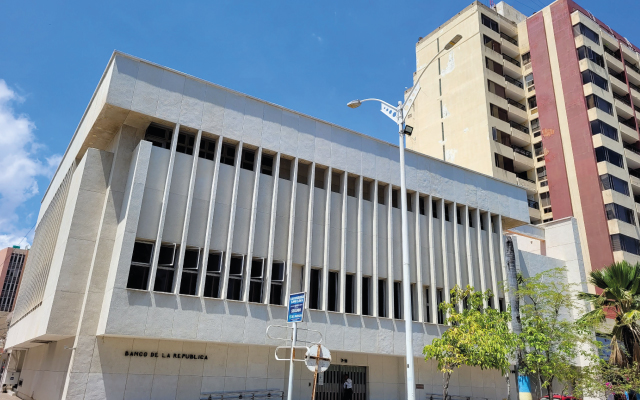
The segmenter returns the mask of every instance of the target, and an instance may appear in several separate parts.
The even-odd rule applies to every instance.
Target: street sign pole
[[[292,345],[290,355],[290,361],[289,376],[287,396],[287,400],[292,400],[293,383],[294,377],[294,355],[297,338],[297,322],[293,322]]]
[[[315,400],[316,389],[318,376],[318,372],[320,365],[320,363],[318,362],[315,369],[314,374],[314,381],[312,395],[312,400]],[[317,351],[316,359],[319,361],[321,353],[321,348],[319,345]]]

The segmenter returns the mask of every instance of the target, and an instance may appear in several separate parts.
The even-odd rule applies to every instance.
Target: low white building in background
[[[353,377],[356,399],[400,399],[404,397],[404,338],[402,318],[398,147],[118,52],[112,57],[43,200],[33,244],[5,346],[12,350],[11,370],[19,372],[18,396],[27,399],[197,399],[201,392],[286,388],[287,363],[274,360],[275,347],[284,343],[266,338],[266,326],[285,323],[287,294],[305,290],[308,298],[304,327],[320,331],[333,356],[332,375],[326,375],[319,399],[329,398],[331,376],[347,370]],[[495,291],[494,308],[504,308],[508,302],[500,288],[505,279],[504,233],[519,233],[517,259],[521,271],[530,264],[565,265],[584,274],[574,220],[549,223],[560,246],[545,241],[545,225],[527,230],[529,215],[526,192],[520,187],[408,150],[407,169],[411,271],[416,367],[417,399],[440,392],[442,377],[433,362],[422,361],[422,348],[445,329],[436,307],[456,284]],[[450,393],[492,399],[506,398],[506,383],[498,372],[463,369],[453,375]],[[295,374],[294,399],[310,398],[313,375],[300,363]]]

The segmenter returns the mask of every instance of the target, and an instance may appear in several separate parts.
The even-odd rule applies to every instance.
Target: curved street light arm
[[[362,102],[371,101],[377,101],[393,109],[398,110],[400,106],[393,106],[390,104],[382,100],[375,98],[369,98],[367,99],[359,100],[362,104]]]

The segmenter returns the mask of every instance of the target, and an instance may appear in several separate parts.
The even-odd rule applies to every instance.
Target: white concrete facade
[[[287,364],[274,360],[274,347],[283,343],[266,338],[266,326],[287,321],[284,305],[288,293],[317,291],[317,310],[307,310],[302,326],[321,331],[336,364],[367,367],[367,399],[401,399],[404,392],[404,322],[394,316],[394,283],[401,280],[399,189],[398,147],[138,59],[115,52],[43,200],[33,248],[26,267],[6,346],[23,356],[19,397],[37,399],[194,399],[202,391],[285,388]],[[416,382],[425,386],[415,392],[418,398],[441,391],[441,376],[434,364],[422,361],[422,348],[446,328],[438,322],[437,306],[439,292],[445,301],[454,284],[496,292],[495,308],[508,304],[500,287],[505,278],[503,232],[529,222],[526,192],[519,187],[410,151],[406,152],[408,193],[411,198],[410,229]],[[506,397],[506,384],[497,372],[464,369],[454,375],[450,393],[495,399]],[[149,243],[153,246],[142,287],[130,288],[134,243]],[[296,372],[295,399],[310,397],[312,375],[300,364]],[[145,139],[151,123],[171,130],[171,142],[163,149]],[[221,258],[218,298],[210,297],[209,259]],[[167,270],[162,245],[175,248],[168,288],[155,290]],[[182,288],[189,277],[188,258],[198,253],[195,286]],[[272,275],[272,264],[285,265],[281,296],[277,296],[279,278]],[[216,143],[211,157],[199,156],[200,142]],[[194,138],[192,156],[177,141],[186,134]],[[254,280],[263,284],[257,300],[249,290]],[[252,275],[254,260],[264,266],[259,278]],[[236,276],[235,261],[244,258],[244,269]],[[242,283],[236,300],[232,282],[236,278]],[[142,352],[145,356],[125,356],[125,352]]]

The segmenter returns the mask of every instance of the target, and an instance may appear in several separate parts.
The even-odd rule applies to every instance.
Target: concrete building
[[[3,285],[0,293],[0,313],[5,313],[12,312],[14,308],[16,296],[19,290],[24,266],[25,266],[29,250],[11,247],[0,250],[0,283]]]
[[[423,89],[418,95],[410,124],[415,128],[409,148],[523,186],[528,194],[531,223],[546,222],[571,216],[577,219],[587,270],[600,268],[619,260],[640,261],[640,239],[637,212],[640,190],[640,153],[638,127],[640,100],[640,57],[638,48],[571,0],[558,0],[528,18],[502,1],[491,9],[476,1],[416,44],[417,77],[424,65],[453,34],[463,34],[463,41],[434,67],[423,75],[420,82]]]
[[[36,233],[6,345],[12,350],[9,371],[19,374],[18,396],[27,399],[195,399],[202,392],[285,388],[287,363],[274,360],[275,347],[285,343],[267,338],[266,326],[286,324],[286,299],[290,293],[305,291],[309,297],[303,327],[319,331],[334,360],[331,371],[358,374],[357,399],[401,399],[404,392],[404,339],[400,280],[410,278],[412,286],[417,398],[441,391],[441,376],[434,363],[422,360],[422,348],[446,329],[437,308],[455,284],[494,290],[493,307],[504,308],[508,301],[500,286],[505,279],[504,234],[520,235],[519,268],[567,265],[574,271],[584,271],[575,218],[552,223],[563,228],[527,227],[529,212],[524,188],[410,150],[406,153],[411,265],[411,277],[401,277],[398,147],[118,52],[112,57],[42,201]],[[499,399],[506,397],[506,383],[498,372],[464,369],[453,375],[451,393]],[[312,374],[301,364],[296,365],[294,399],[310,397]],[[321,394],[339,390],[328,384],[318,387]]]

